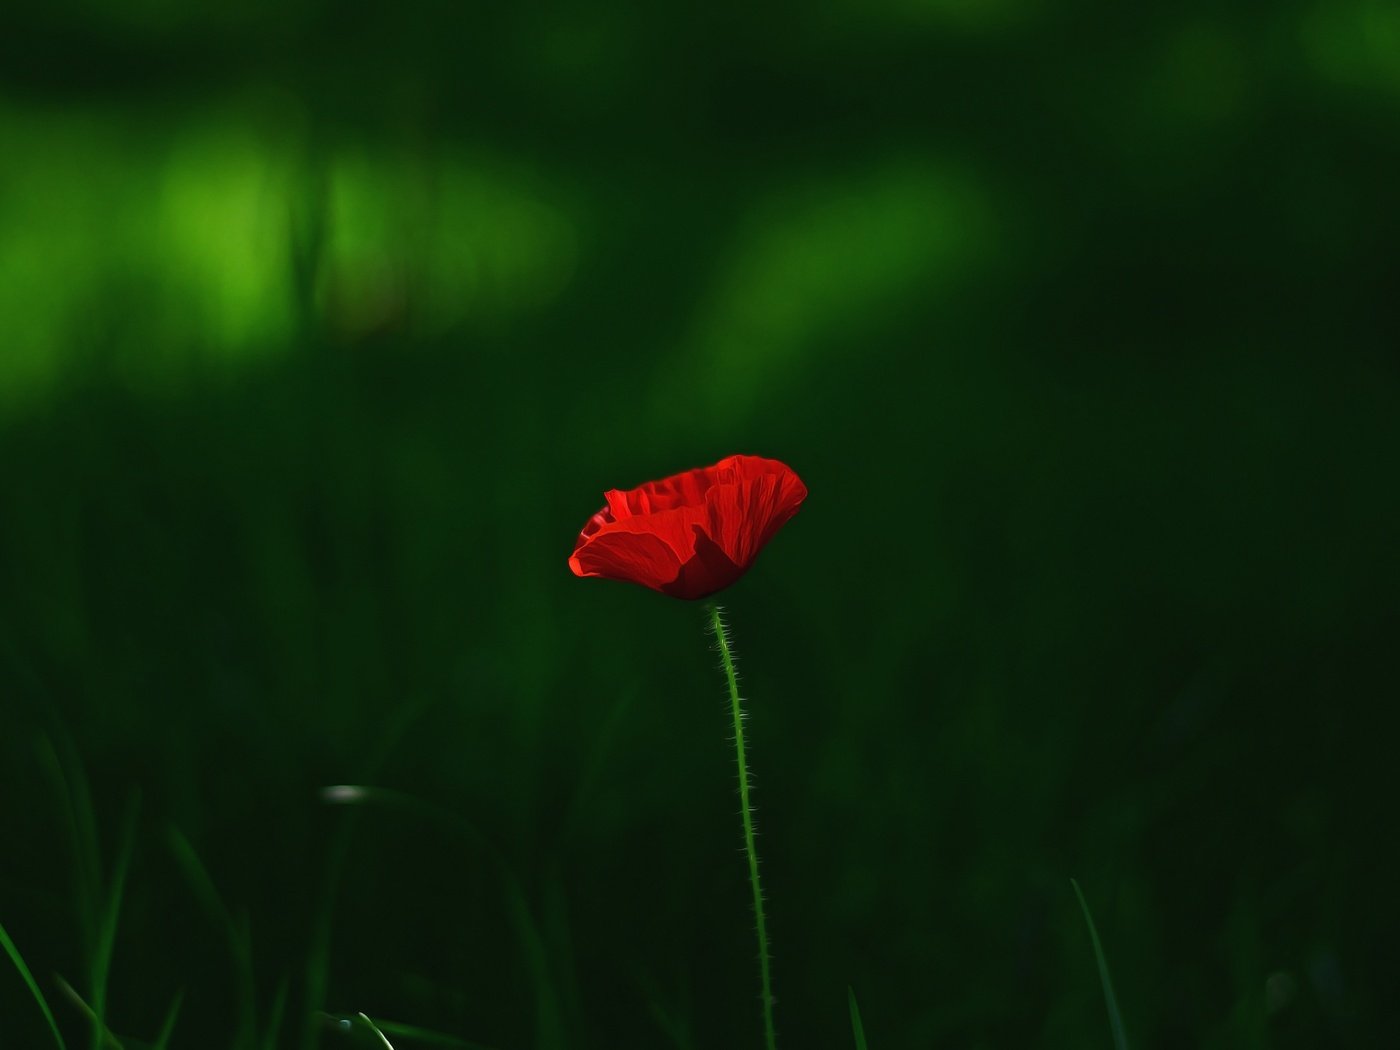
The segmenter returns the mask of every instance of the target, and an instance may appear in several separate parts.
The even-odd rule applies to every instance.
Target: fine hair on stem
[[[708,606],[709,628],[714,634],[729,692],[734,732],[734,741],[745,852],[752,893],[759,956],[762,1009],[766,1050],[776,1050],[776,1037],[773,1016],[770,957],[763,895],[761,887],[751,799],[751,785],[746,753],[744,725],[745,720],[739,688],[732,641],[720,606],[711,602]]]

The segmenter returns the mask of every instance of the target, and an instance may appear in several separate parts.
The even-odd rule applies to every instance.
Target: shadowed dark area
[[[725,692],[702,606],[569,572],[565,560],[603,493],[742,452],[782,458],[811,494],[742,580],[722,595],[744,678],[781,1046],[851,1047],[845,988],[854,986],[871,1049],[1112,1046],[1092,948],[1069,879],[1077,878],[1094,913],[1132,1047],[1376,1047],[1397,1024],[1394,779],[1400,439],[1396,246],[1400,241],[1400,18],[1372,0],[1239,8],[925,0],[687,7],[251,4],[30,2],[8,13],[0,49],[0,914],[72,1048],[91,1045],[91,1025],[54,976],[96,1005],[127,1050],[150,1047],[183,988],[170,1048],[373,1047],[373,1034],[338,1026],[359,1012],[502,1050],[760,1047],[758,983]],[[0,955],[0,1048],[57,1045],[11,959]],[[126,840],[131,851],[105,980],[103,916]]]

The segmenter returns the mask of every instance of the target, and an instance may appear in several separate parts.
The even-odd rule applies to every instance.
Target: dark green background
[[[1095,912],[1135,1047],[1383,1046],[1396,1030],[1395,713],[1400,116],[1400,17],[1377,0],[1245,5],[943,0],[663,5],[190,4],[64,1],[7,5],[0,55],[0,913],[75,1047],[88,1045],[81,1014],[56,988],[55,971],[90,997],[94,888],[55,769],[89,781],[107,881],[135,791],[141,801],[108,998],[113,1030],[150,1041],[174,992],[187,989],[174,1047],[248,1046],[288,987],[281,1046],[303,1046],[320,1010],[394,1018],[506,1049],[759,1046],[757,984],[721,678],[697,606],[568,573],[564,559],[602,492],[744,451],[785,459],[809,484],[809,502],[725,599],[745,675],[783,1046],[850,1047],[845,987],[857,989],[872,1049],[1110,1046],[1093,954],[1068,881],[1078,877]],[[0,1046],[43,1047],[40,1013],[0,958]],[[233,961],[218,909],[248,918],[252,989]],[[330,784],[373,784],[421,800],[326,804]],[[219,898],[206,900],[171,828],[199,855]]]

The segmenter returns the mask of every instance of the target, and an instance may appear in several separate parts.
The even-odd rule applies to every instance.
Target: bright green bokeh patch
[[[575,244],[573,228],[561,211],[537,198],[522,178],[460,156],[428,160],[407,154],[383,156],[349,152],[331,162],[326,207],[328,235],[317,291],[317,305],[333,331],[356,335],[381,325],[405,322],[418,330],[437,331],[476,314],[505,314],[539,307],[555,296],[569,280],[574,266]]]
[[[685,378],[706,392],[709,409],[719,414],[742,413],[778,379],[815,364],[821,350],[853,352],[855,345],[840,339],[893,313],[937,302],[981,268],[991,253],[996,222],[988,192],[965,172],[951,165],[897,160],[864,174],[796,189],[769,201],[752,213],[703,307],[694,338],[695,354],[681,367],[699,372]],[[862,343],[859,353],[878,356],[880,347]]]
[[[85,113],[9,114],[0,115],[0,139],[11,162],[0,168],[0,276],[0,400],[11,401],[38,393],[75,371],[92,366],[111,367],[143,381],[158,381],[204,357],[238,357],[286,337],[293,316],[286,225],[292,202],[292,161],[276,144],[239,128],[220,125],[189,131],[132,133]]]
[[[505,167],[464,158],[341,149],[323,159],[312,156],[301,136],[241,117],[129,132],[93,112],[0,112],[0,321],[0,404],[21,402],[82,371],[102,367],[142,386],[178,386],[191,369],[242,363],[282,352],[305,332],[323,326],[340,338],[357,338],[388,326],[432,333],[477,316],[509,316],[542,307],[566,285],[574,269],[575,239],[571,222]],[[299,252],[314,274],[314,302],[304,302],[295,277]],[[309,217],[320,217],[322,238],[308,242]]]
[[[1353,0],[1347,3],[1319,3],[1306,13],[1299,26],[1301,42],[1312,67],[1327,79],[1346,86],[1390,93],[1400,92],[1400,8],[1380,0]]]

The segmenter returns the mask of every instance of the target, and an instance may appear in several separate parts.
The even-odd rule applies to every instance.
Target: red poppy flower
[[[634,582],[683,600],[703,598],[732,584],[747,571],[761,549],[798,510],[808,491],[796,473],[777,460],[735,454],[709,467],[691,470],[626,491],[610,490],[605,493],[606,506],[590,519],[581,532],[569,563],[574,574]]]

